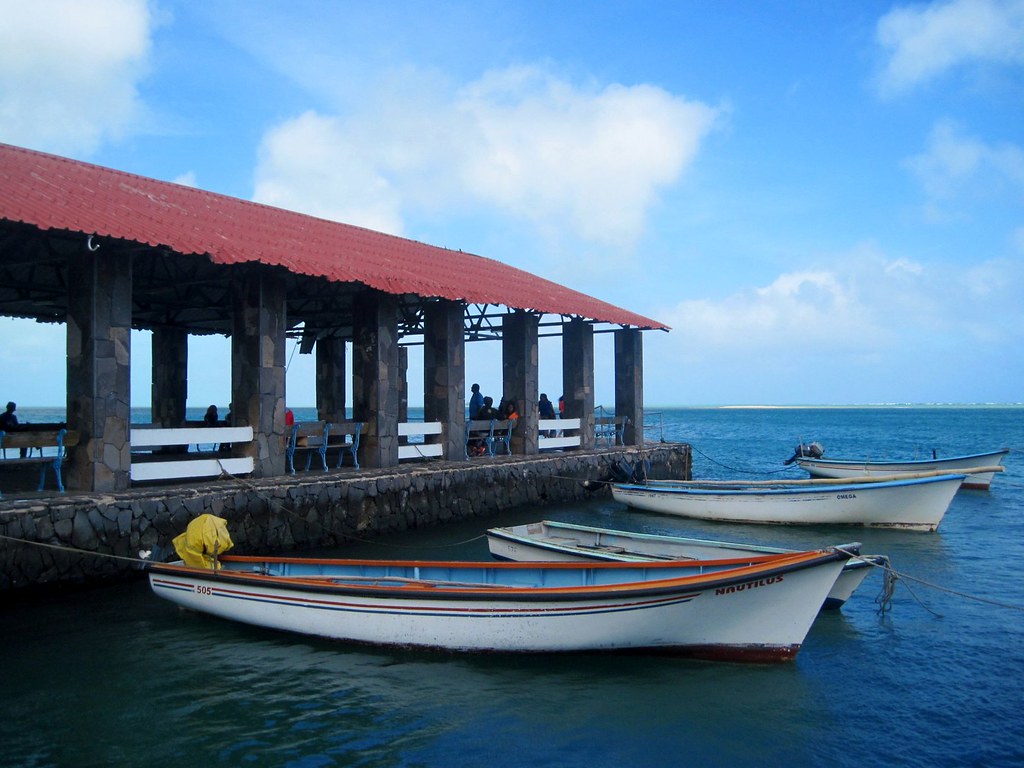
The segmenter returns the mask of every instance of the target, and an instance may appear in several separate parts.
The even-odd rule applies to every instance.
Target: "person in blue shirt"
[[[474,383],[471,387],[472,395],[469,404],[469,419],[472,420],[476,419],[479,411],[483,404],[484,399],[480,391],[480,384]]]

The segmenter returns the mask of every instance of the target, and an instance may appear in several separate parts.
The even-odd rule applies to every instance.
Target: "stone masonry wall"
[[[151,488],[111,494],[69,495],[0,504],[0,593],[31,587],[89,583],[137,575],[139,550],[164,551],[164,559],[174,559],[171,542],[198,514],[211,513],[227,519],[236,554],[264,554],[336,545],[349,539],[408,529],[423,528],[475,517],[483,518],[519,505],[581,501],[609,491],[606,485],[589,492],[581,481],[605,479],[616,460],[650,459],[653,477],[689,478],[691,465],[689,445],[659,445],[653,448],[587,452],[575,451],[542,456],[461,462],[431,462],[371,471],[306,472],[270,479],[233,479],[180,487]]]

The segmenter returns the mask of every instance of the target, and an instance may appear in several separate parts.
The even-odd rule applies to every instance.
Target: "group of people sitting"
[[[502,400],[496,409],[492,397],[482,395],[479,384],[474,383],[471,388],[472,393],[469,405],[469,420],[474,421],[482,421],[505,420],[514,422],[519,420],[519,414],[514,400]],[[472,455],[481,455],[485,452],[484,439],[472,439],[467,447]]]
[[[475,383],[471,386],[471,396],[469,404],[469,420],[518,419],[518,415],[515,401],[503,399],[496,409],[493,405],[492,397],[482,395],[479,384]],[[564,397],[559,397],[557,417],[555,407],[545,393],[541,393],[538,403],[538,414],[540,419],[553,419],[564,416]]]
[[[518,420],[519,416],[514,400],[507,400],[503,398],[498,407],[494,408],[493,397],[481,395],[479,384],[474,383],[471,388],[472,393],[469,405],[469,419],[486,421],[495,420]]]

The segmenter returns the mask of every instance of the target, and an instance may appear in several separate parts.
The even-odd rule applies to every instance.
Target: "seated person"
[[[7,432],[12,432],[20,430],[22,428],[16,415],[15,416],[16,404],[13,402],[8,402],[4,413],[0,414],[0,431]],[[27,448],[20,448],[20,456],[24,459],[27,455]]]
[[[0,431],[8,432],[17,431],[20,427],[18,419],[15,414],[16,406],[15,402],[8,402],[4,413],[0,414]]]
[[[219,419],[218,410],[216,405],[210,405],[205,414],[203,420],[204,426],[210,427],[217,426]]]
[[[483,397],[483,403],[480,409],[477,413],[476,420],[481,420],[488,421],[502,418],[501,414],[493,406],[493,399],[489,396]]]
[[[489,396],[485,396],[478,412],[475,420],[480,421],[489,421],[501,418],[500,414],[493,406],[493,399]],[[477,437],[472,437],[469,442],[469,451],[471,455],[482,455],[485,451],[484,439]],[[472,433],[475,434],[484,434],[482,433]]]
[[[504,411],[501,418],[511,421],[518,421],[519,417],[517,410],[516,405],[514,400],[507,400],[504,405]]]

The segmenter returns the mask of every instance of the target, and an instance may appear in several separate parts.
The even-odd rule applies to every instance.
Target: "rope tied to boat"
[[[874,567],[883,569],[885,574],[883,588],[875,602],[879,604],[879,614],[885,613],[890,610],[897,580],[903,581],[904,586],[919,604],[935,616],[941,616],[922,602],[906,582],[910,581],[958,597],[1002,608],[1020,611],[1024,611],[1024,605],[1018,605],[1004,602],[956,590],[898,571],[893,568],[887,556],[867,556],[845,550],[841,547],[834,547],[835,551],[841,552],[853,558],[864,560]],[[880,559],[884,562],[879,563],[867,558]]]
[[[751,469],[743,469],[730,466],[719,461],[710,456],[691,444],[691,450],[711,462],[723,468],[733,472],[762,475],[767,474],[774,474],[789,471],[797,467],[785,466],[780,469],[767,470],[761,469],[749,470]]]
[[[878,606],[877,611],[879,615],[883,615],[892,609],[892,603],[898,578],[896,571],[892,568],[888,557],[883,555],[884,560],[883,587],[875,598],[875,602]]]

